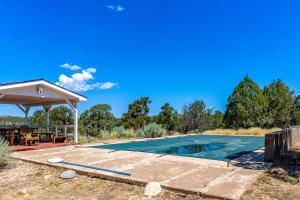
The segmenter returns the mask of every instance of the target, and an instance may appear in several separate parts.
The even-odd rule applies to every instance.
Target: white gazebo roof
[[[28,124],[28,115],[31,107],[38,106],[43,106],[45,110],[46,114],[46,126],[48,130],[49,124],[49,111],[53,105],[62,104],[68,104],[73,111],[74,115],[74,140],[76,144],[78,141],[78,113],[77,104],[83,101],[87,101],[86,97],[59,86],[43,79],[34,80],[19,82],[0,84],[0,104],[15,104],[24,112],[25,116],[25,124]]]
[[[73,103],[77,103],[83,101],[87,101],[87,98],[81,95],[66,89],[47,81],[43,79],[34,80],[19,82],[0,84],[0,104],[17,104],[35,106],[43,106],[61,104],[65,104],[67,100]]]

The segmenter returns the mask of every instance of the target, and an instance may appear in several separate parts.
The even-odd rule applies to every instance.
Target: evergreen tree
[[[81,132],[84,134],[92,136],[96,136],[100,134],[101,130],[112,130],[112,129],[115,124],[116,120],[111,111],[111,106],[107,104],[98,104],[93,106],[89,109],[82,113],[80,117],[80,122]]]
[[[217,111],[211,116],[211,120],[212,118],[214,128],[224,128],[225,124],[224,126],[223,113],[221,111]]]
[[[300,95],[297,95],[295,98],[295,105],[297,109],[300,109]]]
[[[268,114],[268,122],[267,126],[270,127],[274,127],[287,128],[290,124],[293,118],[293,113],[295,108],[295,104],[293,91],[291,91],[287,85],[283,83],[280,79],[274,81],[269,85],[264,88],[264,94],[267,98],[269,103],[267,112]]]
[[[300,95],[299,95],[295,97],[294,106],[293,116],[292,125],[295,125],[300,126]]]
[[[50,112],[50,124],[53,125],[73,125],[74,123],[74,119],[72,110],[69,107],[65,106],[60,106],[53,108]]]
[[[266,116],[266,112],[268,104],[267,98],[264,95],[262,91],[256,83],[252,80],[247,75],[238,85],[234,90],[234,92],[229,96],[227,106],[225,113],[224,118],[225,123],[228,128],[236,128],[234,129],[242,128],[259,127],[263,127],[267,120]]]
[[[175,109],[171,106],[170,105],[169,103],[165,103],[161,108],[162,111],[159,113],[155,120],[157,123],[162,125],[162,127],[169,131],[175,131],[179,124],[179,115]]]
[[[148,98],[150,97],[143,97],[139,99],[130,104],[129,104],[127,113],[124,113],[122,119],[123,126],[126,128],[132,128],[137,129],[142,127],[146,125],[151,122],[151,117],[148,116],[150,109],[148,104],[152,103],[150,102],[152,101]]]
[[[72,125],[74,122],[73,113],[71,109],[66,106],[59,106],[50,110],[50,125]],[[40,110],[36,110],[33,115],[34,116],[30,117],[29,122],[32,124],[41,125],[45,125],[46,117],[45,111],[42,109]]]
[[[33,113],[33,117],[32,115],[29,119],[30,124],[39,125],[45,125],[46,118],[45,111],[43,110],[37,110]]]

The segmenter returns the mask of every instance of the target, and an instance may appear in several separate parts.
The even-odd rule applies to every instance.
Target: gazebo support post
[[[53,106],[49,105],[48,106],[44,106],[44,108],[46,115],[46,132],[49,133],[50,115],[49,116],[51,108]]]
[[[67,99],[66,100],[67,104],[70,106],[73,111],[74,117],[74,143],[78,143],[78,112],[77,103],[74,103]]]
[[[24,112],[25,115],[24,124],[27,125],[29,124],[29,117],[28,119],[30,108],[31,110],[31,106],[29,105],[23,105],[17,104],[17,108],[18,106],[20,110]]]
[[[75,105],[74,116],[74,142],[77,143],[78,143],[78,113],[77,104]]]

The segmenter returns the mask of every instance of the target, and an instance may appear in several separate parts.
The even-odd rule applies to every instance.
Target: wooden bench
[[[39,136],[40,135],[34,132],[34,128],[32,128],[27,125],[24,125],[20,127],[20,132],[23,137],[24,142],[27,147],[29,141],[31,145],[32,143],[33,142],[35,143],[33,144],[38,144],[40,141]]]
[[[24,138],[25,145],[28,146],[28,142],[34,142],[34,144],[39,144],[39,134],[25,133],[22,134]]]
[[[67,139],[67,137],[65,136],[53,136],[52,139],[52,143],[55,143],[53,144],[58,143],[66,143]]]

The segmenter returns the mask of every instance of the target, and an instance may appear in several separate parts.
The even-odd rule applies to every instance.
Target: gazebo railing
[[[58,134],[59,132],[59,130],[63,130],[66,135],[70,129],[74,129],[74,125],[48,125],[50,126],[44,125],[37,125],[29,124],[31,125],[26,125],[27,126],[31,128],[40,129],[51,129],[55,130],[55,134]],[[5,124],[0,124],[0,128],[14,128],[18,129],[22,127],[23,126],[25,125],[13,125]]]
[[[44,125],[30,125],[31,127],[39,129],[52,130],[55,135],[56,136],[60,135],[69,136],[73,136],[74,134],[74,125],[48,125],[50,126]]]

